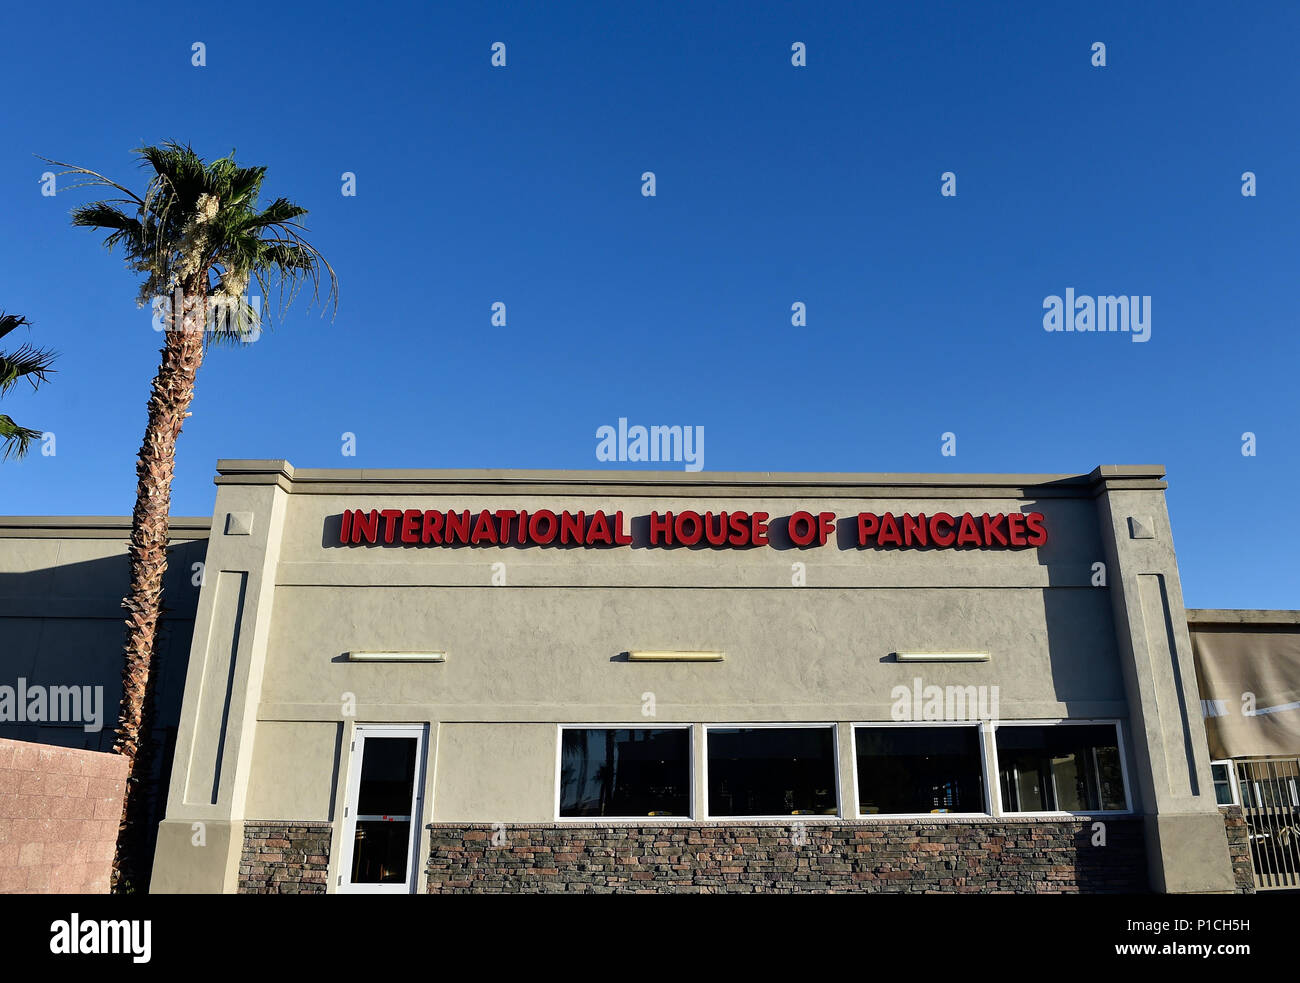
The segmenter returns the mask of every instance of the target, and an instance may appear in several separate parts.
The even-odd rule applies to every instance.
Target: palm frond
[[[281,197],[276,199],[260,212],[253,213],[243,217],[240,226],[241,231],[246,230],[262,229],[284,224],[307,214],[307,209],[297,205]]]
[[[7,392],[22,379],[29,381],[34,389],[41,383],[48,381],[48,374],[54,371],[51,367],[56,357],[55,353],[46,349],[38,349],[28,345],[24,345],[12,354],[0,353],[0,395]]]
[[[246,168],[238,168],[231,174],[228,189],[228,197],[231,203],[242,207],[252,207],[256,204],[267,169],[263,166]]]
[[[90,186],[88,185],[111,187],[124,193],[131,200],[139,204],[144,203],[134,192],[99,173],[90,169],[51,159],[38,154],[37,158],[57,167],[66,168],[59,174],[78,174],[88,176],[91,180],[72,187]],[[63,190],[71,190],[70,187]]]
[[[108,201],[100,201],[75,208],[71,214],[71,225],[78,227],[86,227],[102,229],[111,231],[104,241],[105,247],[111,251],[116,245],[125,242],[129,253],[137,253],[143,249],[145,241],[145,228],[138,218],[133,218]]]
[[[0,394],[7,392],[21,379],[27,379],[35,389],[40,383],[48,381],[48,374],[53,371],[51,365],[57,356],[54,352],[24,344],[10,355],[0,351]],[[0,313],[0,339],[20,326],[31,326],[26,316]]]
[[[260,336],[263,320],[260,302],[255,305],[245,296],[223,297],[210,308],[207,328],[209,337],[213,342],[240,345],[251,343]]]
[[[30,326],[30,323],[26,317],[22,315],[11,315],[0,311],[0,338],[2,338],[20,326]]]
[[[11,417],[0,413],[0,442],[3,446],[3,452],[0,459],[21,458],[27,454],[33,441],[40,439],[43,435],[41,431],[34,430],[20,426],[13,421]]]

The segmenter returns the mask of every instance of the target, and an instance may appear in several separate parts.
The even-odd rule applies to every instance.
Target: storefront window
[[[837,815],[837,780],[833,728],[826,726],[806,727],[738,728],[709,728],[707,732],[708,810],[710,816],[746,816]]]
[[[689,817],[691,796],[690,735],[688,727],[655,729],[600,729],[564,728],[561,732],[560,817]]]
[[[938,813],[982,813],[986,811],[982,763],[980,729],[975,726],[918,727],[862,727],[854,728],[859,809],[863,815]]]
[[[1112,724],[1084,725],[1059,724],[1038,726],[1004,725],[997,728],[996,736],[1000,786],[1003,812],[1071,812],[1124,811],[1127,807],[1116,727]]]

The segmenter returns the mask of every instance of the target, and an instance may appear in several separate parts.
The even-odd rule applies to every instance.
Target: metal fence
[[[1248,827],[1256,890],[1300,889],[1300,758],[1234,759],[1241,805]]]

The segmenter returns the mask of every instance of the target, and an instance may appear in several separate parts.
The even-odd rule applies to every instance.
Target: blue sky
[[[1296,270],[1300,7],[1293,4],[1003,4],[708,4],[226,4],[215,20],[202,8],[150,5],[5,8],[9,90],[0,113],[0,308],[32,318],[31,339],[62,352],[51,385],[3,399],[17,421],[56,434],[56,454],[0,465],[0,511],[11,514],[130,514],[147,395],[161,341],[121,259],[66,219],[87,192],[41,196],[39,154],[83,164],[140,187],[131,148],[170,139],[270,167],[266,190],[306,205],[311,238],[339,271],[342,299],[333,320],[300,303],[253,346],[210,351],[178,453],[173,514],[210,514],[217,457],[285,457],[298,466],[596,468],[596,428],[618,422],[703,426],[706,470],[1083,472],[1103,463],[1163,463],[1188,606],[1297,607]],[[1152,296],[1152,340],[1043,332],[1043,299],[1065,292]],[[941,172],[957,174],[957,197],[940,196]],[[506,43],[507,67],[489,65],[492,42]],[[794,41],[807,44],[807,68],[789,63]],[[488,323],[495,301],[507,304],[507,326]],[[807,326],[790,325],[793,302],[807,304]],[[1240,194],[1245,170],[1257,174],[1257,197]],[[957,456],[941,456],[942,433],[957,434]],[[342,172],[356,173],[357,196],[341,195]],[[657,196],[640,194],[645,170],[656,172]],[[1106,43],[1106,67],[1091,65],[1093,41]],[[1242,456],[1243,432],[1257,434],[1257,456]],[[343,432],[356,434],[356,457],[341,456]],[[206,44],[207,66],[191,65],[192,43]]]

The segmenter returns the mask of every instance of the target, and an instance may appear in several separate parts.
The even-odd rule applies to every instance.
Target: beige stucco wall
[[[909,591],[813,587],[766,590],[654,587],[633,591],[611,588],[403,588],[281,587],[277,592],[262,698],[262,716],[337,719],[344,694],[355,694],[360,715],[401,706],[437,709],[438,719],[587,720],[641,716],[642,693],[654,691],[658,717],[665,720],[802,719],[808,715],[888,720],[891,688],[920,674],[929,684],[999,685],[1003,717],[1019,718],[1069,716],[1070,706],[1107,716],[1126,709],[1105,592],[1088,589],[918,589]],[[629,663],[621,656],[630,649],[722,649],[726,661],[700,664]],[[348,650],[446,650],[445,664],[350,663],[344,659]],[[900,650],[989,651],[989,663],[921,665],[895,663],[890,654]]]
[[[354,726],[366,722],[423,723],[429,732],[422,821],[545,822],[554,818],[558,723],[694,722],[696,805],[702,802],[703,723],[795,721],[838,724],[842,815],[855,819],[850,723],[888,719],[894,685],[997,685],[1001,719],[1116,718],[1123,723],[1132,806],[1145,816],[1154,885],[1173,891],[1227,890],[1214,839],[1223,835],[1213,796],[1161,469],[1103,468],[1084,476],[822,475],[512,472],[298,471],[281,461],[222,462],[213,519],[175,520],[159,681],[163,722],[178,738],[155,870],[154,890],[233,890],[245,820],[332,821],[338,846]],[[108,724],[116,714],[128,520],[121,519],[0,519],[0,680],[105,686]],[[773,521],[773,546],[748,549],[338,546],[338,516],[344,508],[622,510],[632,518],[669,510],[835,511],[840,542],[803,550],[784,545]],[[1051,537],[1045,548],[1018,550],[858,550],[853,543],[857,511],[1044,512]],[[108,746],[112,733],[0,723],[0,735],[87,747]],[[629,664],[627,650],[722,649],[722,663]],[[897,650],[988,651],[988,663],[905,665],[891,658]],[[444,664],[351,663],[347,651],[445,650]],[[207,562],[204,585],[193,583],[195,562]],[[1106,564],[1106,586],[1094,585],[1097,563]],[[792,586],[795,563],[807,585]],[[649,693],[656,714],[641,712]]]
[[[262,721],[257,730],[253,752],[252,772],[258,778],[249,785],[245,811],[247,818],[280,818],[291,816],[301,820],[324,821],[332,817],[337,768],[344,729],[342,722]]]
[[[1152,866],[1166,890],[1231,890],[1225,840],[1221,872],[1213,851],[1184,863],[1169,830],[1222,828],[1210,785],[1199,717],[1179,716],[1195,692],[1176,566],[1159,468],[1101,469],[1088,476],[826,476],[608,473],[296,471],[283,462],[222,462],[207,580],[200,597],[172,789],[158,857],[170,888],[231,889],[243,820],[332,820],[338,846],[353,727],[359,723],[422,723],[430,728],[423,821],[546,822],[554,817],[557,723],[695,722],[697,764],[703,723],[789,720],[839,724],[842,815],[855,818],[849,723],[890,719],[891,689],[919,677],[928,685],[997,685],[1001,719],[1118,718],[1123,724],[1133,808],[1150,817]],[[338,515],[346,508],[622,510],[632,518],[669,510],[835,511],[847,546],[742,549],[338,546]],[[857,511],[1044,512],[1051,539],[1041,550],[858,550],[852,543]],[[722,663],[629,664],[625,652],[640,649],[722,649]],[[907,665],[892,660],[896,651],[988,651],[987,664]],[[446,651],[445,664],[351,663],[348,651]],[[195,821],[218,830],[223,845],[197,861],[183,838]],[[806,586],[793,586],[794,564],[802,564]],[[1106,565],[1106,586],[1093,585],[1098,563]],[[656,714],[642,716],[646,694],[653,694]]]
[[[1046,515],[1052,538],[1042,550],[981,551],[754,548],[748,550],[381,547],[330,545],[343,508],[622,510],[631,517],[667,510],[836,511],[848,537],[857,511],[1029,511],[1032,503],[1012,498],[881,498],[720,496],[709,492],[672,496],[522,494],[500,488],[468,495],[368,495],[363,488],[349,495],[291,495],[286,509],[257,726],[282,736],[289,720],[337,721],[351,699],[359,721],[428,721],[437,728],[436,782],[430,786],[433,819],[452,821],[547,821],[554,818],[556,723],[890,720],[891,688],[901,684],[998,686],[1003,718],[1125,717],[1127,709],[1107,591],[1092,586],[1092,565],[1101,557],[1093,502],[1070,497],[1031,502]],[[304,785],[273,780],[279,813],[249,812],[258,819],[316,816],[318,797]],[[629,664],[628,649],[723,649],[726,661],[706,664]],[[256,767],[276,776],[292,772],[300,746],[258,733]],[[989,663],[915,666],[891,660],[896,650],[990,651]],[[356,664],[345,659],[350,650],[446,651],[444,664]],[[792,587],[794,563],[803,563],[807,586]],[[653,719],[641,714],[646,693],[657,703]],[[847,772],[841,798],[852,799]],[[507,586],[490,586],[503,571]]]
[[[550,821],[554,815],[557,728],[552,724],[538,723],[452,722],[439,725],[437,737],[437,768],[432,782],[433,800],[432,816],[435,821],[522,822]]]

